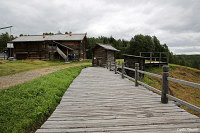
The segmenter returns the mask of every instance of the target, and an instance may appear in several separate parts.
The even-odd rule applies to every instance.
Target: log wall
[[[98,66],[105,67],[107,63],[107,61],[109,61],[114,62],[115,60],[115,51],[108,50],[102,47],[98,46],[96,46],[93,50],[93,66]]]
[[[19,60],[24,59],[34,59],[51,60],[62,60],[62,56],[61,58],[57,53],[56,55],[56,47],[58,47],[67,55],[74,54],[72,55],[76,54],[76,58],[79,60],[87,59],[86,58],[86,50],[85,46],[86,38],[82,41],[56,41],[64,45],[74,49],[75,50],[67,50],[67,48],[63,47],[53,43],[52,41],[38,42],[14,42],[14,49],[13,54],[14,52],[14,57]]]
[[[107,50],[103,49],[105,48],[100,47],[96,47],[95,49],[94,47],[93,54],[93,65],[96,66],[105,66],[106,65],[107,57]]]

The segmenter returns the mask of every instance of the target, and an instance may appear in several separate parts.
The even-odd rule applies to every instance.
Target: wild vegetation
[[[33,60],[19,60],[12,62],[14,61],[0,60],[0,76],[12,75],[13,74],[26,71],[35,69],[48,67],[55,66],[65,65],[68,66],[73,66],[73,64],[88,62],[91,62],[91,60],[86,60],[78,62],[73,62],[69,64],[65,64],[64,61],[49,61]]]
[[[60,101],[62,96],[76,76],[79,74],[82,69],[89,66],[80,66],[76,67],[73,67],[61,70],[25,83],[20,85],[14,86],[4,90],[0,90],[0,132],[28,132],[33,131],[39,127],[50,115],[53,112]]]
[[[179,98],[190,103],[199,107],[200,107],[200,89],[184,85],[178,83],[170,82],[169,85],[171,86],[169,86],[172,91],[174,96]],[[199,83],[200,85],[200,70],[188,67],[171,64],[169,65],[170,67],[169,76],[175,78],[184,80],[192,82]],[[142,79],[143,82],[160,90],[161,90],[161,79],[154,77],[146,75],[145,75],[144,79]],[[159,68],[155,68],[147,69],[146,71],[153,73],[160,74],[161,76],[162,72],[162,68],[161,67]],[[200,113],[194,111],[189,108],[188,108],[184,106],[180,106],[189,112],[196,115],[200,117]]]

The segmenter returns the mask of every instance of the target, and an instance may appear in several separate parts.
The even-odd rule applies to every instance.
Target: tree
[[[14,38],[11,34],[11,36],[6,32],[7,33],[2,33],[0,36],[0,51],[1,51],[7,47],[7,44],[8,42],[13,40]]]

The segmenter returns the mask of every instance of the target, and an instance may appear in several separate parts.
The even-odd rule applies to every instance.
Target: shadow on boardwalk
[[[169,102],[169,104],[160,104],[160,96],[140,86],[139,87],[135,87],[133,82],[132,82],[127,79],[121,79],[120,75],[116,75],[112,72],[108,71],[107,69],[101,68],[90,67],[82,70],[81,74],[76,78],[70,86],[68,90],[64,95],[61,102],[56,109],[49,119],[37,130],[38,133],[41,132],[119,132],[117,133],[125,132],[130,133],[137,132],[175,132],[188,131],[188,129],[198,132],[200,132],[200,118],[186,112],[173,104],[173,102]]]

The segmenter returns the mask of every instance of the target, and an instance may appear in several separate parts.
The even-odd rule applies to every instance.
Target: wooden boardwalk
[[[85,132],[99,132],[122,133],[159,132],[164,132],[168,133],[175,132],[181,133],[187,131],[200,132],[200,118],[188,113],[176,106],[173,102],[169,102],[169,104],[164,104],[160,103],[160,96],[140,86],[139,87],[135,87],[133,82],[132,82],[127,79],[121,79],[121,76],[113,73],[104,68],[91,67],[82,70],[81,74],[76,78],[67,91],[64,95],[61,102],[57,107],[53,114],[49,118],[41,127],[37,132],[68,132],[72,133]]]

